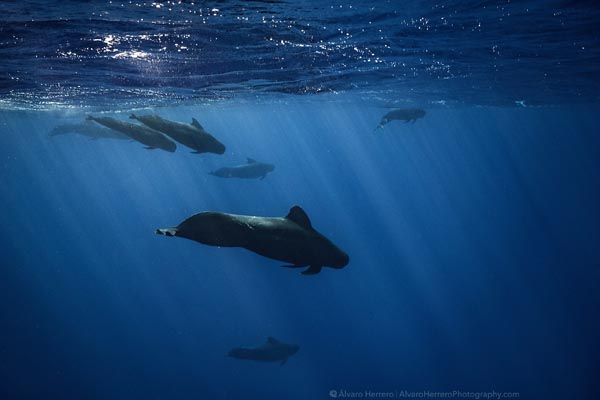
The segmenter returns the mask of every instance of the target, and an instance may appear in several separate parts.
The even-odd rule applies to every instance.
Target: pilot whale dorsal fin
[[[306,229],[313,229],[309,218],[305,211],[299,206],[293,206],[289,211],[286,217],[287,219],[292,221]]]
[[[200,123],[194,118],[192,118],[192,120],[191,125],[201,130],[205,130],[204,129]]]
[[[280,342],[276,339],[272,337],[268,337],[267,339],[267,343],[273,345],[279,344]]]
[[[247,163],[250,164],[256,163],[257,161],[251,158],[247,158]]]

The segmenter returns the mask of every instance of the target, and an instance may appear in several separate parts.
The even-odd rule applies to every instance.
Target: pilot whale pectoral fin
[[[191,125],[196,128],[201,130],[205,130],[204,129],[200,123],[194,118],[192,118],[192,120]]]
[[[301,207],[296,205],[291,208],[287,214],[286,218],[294,222],[303,228],[308,229],[313,229],[309,218],[305,211]]]
[[[159,235],[170,236],[170,237],[175,236],[176,236],[177,232],[177,228],[160,228],[155,230],[155,233]]]
[[[288,358],[286,358],[282,360],[280,364],[280,366],[282,366],[287,363]]]
[[[301,273],[301,274],[306,275],[313,275],[317,274],[321,271],[322,267],[323,266],[319,266],[311,265],[310,267]]]
[[[259,178],[260,180],[264,180],[266,176],[266,174],[264,174],[260,177]]]
[[[303,268],[307,266],[308,265],[293,265],[289,264],[291,265],[281,265],[282,268]]]
[[[247,163],[250,164],[256,163],[257,161],[251,158],[247,158]]]

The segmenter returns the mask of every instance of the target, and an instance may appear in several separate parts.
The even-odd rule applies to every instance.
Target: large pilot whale
[[[71,123],[58,125],[53,128],[48,136],[54,137],[55,136],[70,134],[76,134],[87,137],[93,140],[100,139],[113,139],[130,140],[129,137],[117,131],[99,126],[90,121],[86,121],[82,123]]]
[[[169,152],[174,152],[176,149],[176,144],[160,133],[146,127],[122,121],[109,117],[97,117],[89,116],[85,119],[91,120],[116,131],[124,134],[132,139],[137,141],[147,146],[146,149],[152,149],[159,148]]]
[[[272,337],[268,337],[266,342],[260,346],[251,348],[245,347],[238,347],[231,350],[228,354],[228,356],[239,359],[267,362],[280,362],[280,365],[284,365],[287,362],[288,358],[297,353],[299,349],[298,345],[283,343]]]
[[[426,113],[423,109],[398,109],[389,112],[383,116],[379,124],[376,128],[376,130],[384,127],[388,123],[394,120],[399,120],[407,122],[415,122],[416,120],[424,117]]]
[[[150,128],[163,133],[178,142],[196,151],[192,153],[208,153],[223,154],[225,151],[225,146],[205,130],[195,118],[192,118],[192,123],[188,125],[183,123],[170,121],[156,115],[139,115],[131,114],[129,118],[134,119],[139,121]]]
[[[251,158],[247,158],[247,163],[241,165],[230,167],[224,167],[211,172],[209,174],[219,177],[226,178],[239,178],[248,179],[257,178],[264,179],[268,173],[274,171],[275,166],[271,164],[259,162]]]
[[[308,216],[300,206],[293,206],[285,217],[262,217],[230,214],[217,212],[204,212],[193,215],[174,228],[162,228],[155,230],[158,235],[183,237],[206,245],[224,247],[242,247],[263,256],[288,263],[285,267],[295,268],[308,267],[302,274],[310,275],[319,273],[324,266],[339,269],[345,267],[349,262],[349,256],[316,230],[312,226]]]

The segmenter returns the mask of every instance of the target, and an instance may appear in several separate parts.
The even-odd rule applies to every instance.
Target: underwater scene
[[[319,1],[315,0],[191,1],[3,1],[0,7],[0,399],[534,399],[599,399],[600,357],[600,6],[594,1]]]

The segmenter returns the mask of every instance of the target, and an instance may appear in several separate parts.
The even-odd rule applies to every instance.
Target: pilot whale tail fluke
[[[160,228],[155,230],[155,233],[159,235],[170,236],[168,237],[176,236],[177,230],[177,228]]]

